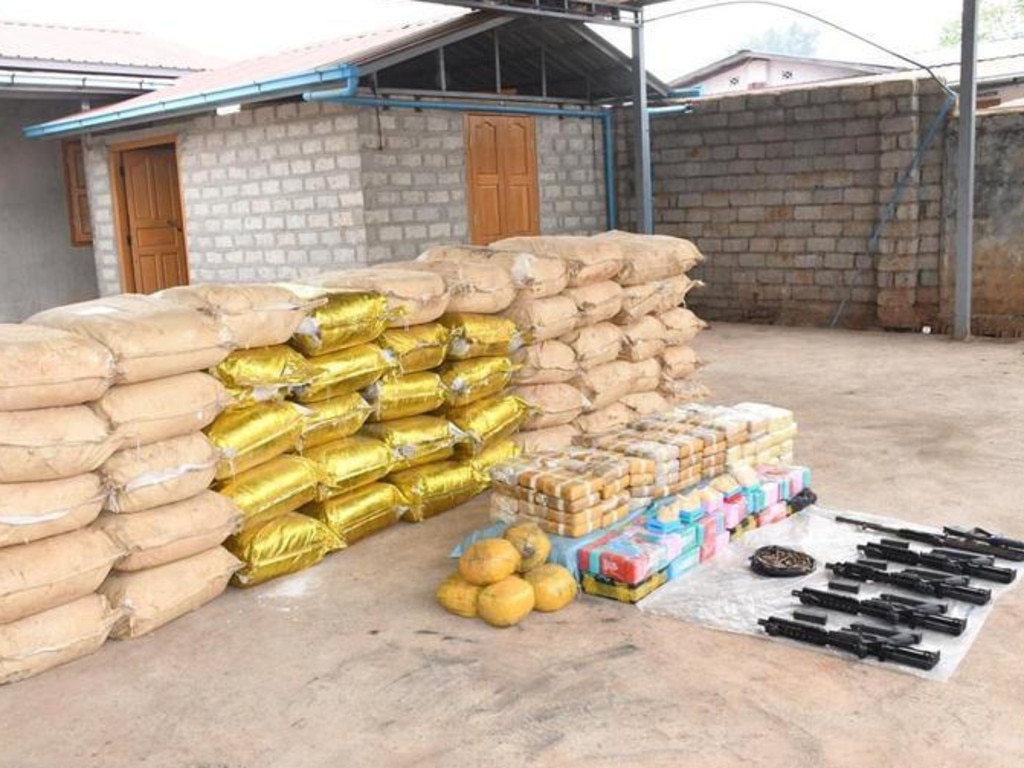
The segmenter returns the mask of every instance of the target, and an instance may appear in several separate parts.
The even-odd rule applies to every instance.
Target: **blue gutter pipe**
[[[302,94],[305,101],[326,101],[357,106],[462,112],[477,110],[483,112],[499,114],[519,114],[594,119],[600,119],[603,124],[603,140],[606,210],[606,221],[608,229],[614,229],[617,224],[617,199],[615,187],[615,152],[613,126],[613,116],[611,110],[582,110],[554,107],[494,105],[483,103],[477,104],[465,102],[416,100],[354,95],[346,89],[310,92]]]
[[[688,104],[683,105],[672,105],[656,107],[650,107],[648,110],[649,115],[653,117],[665,115],[680,114],[687,114],[692,112],[692,106]]]
[[[354,94],[358,87],[358,70],[354,65],[343,64],[327,68],[310,70],[287,76],[258,81],[245,85],[213,90],[203,93],[175,98],[171,95],[165,100],[103,113],[91,116],[87,113],[81,117],[61,119],[23,128],[24,135],[29,138],[40,138],[57,136],[117,125],[124,122],[141,120],[150,117],[171,117],[256,99],[287,95],[301,89],[324,84],[346,81],[346,86],[335,92]]]

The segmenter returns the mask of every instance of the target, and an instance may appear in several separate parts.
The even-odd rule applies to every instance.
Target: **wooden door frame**
[[[133,150],[162,146],[172,146],[175,156],[175,169],[181,215],[182,236],[185,249],[186,268],[185,275],[187,281],[189,271],[188,262],[186,215],[182,190],[177,134],[170,134],[108,144],[108,164],[112,195],[114,230],[114,236],[118,259],[121,290],[125,293],[137,292],[129,242],[129,228],[127,198],[125,181],[120,172],[124,153]]]

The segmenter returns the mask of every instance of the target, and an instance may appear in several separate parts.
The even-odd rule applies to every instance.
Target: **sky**
[[[446,8],[430,3],[399,0],[309,0],[226,2],[211,0],[178,0],[162,4],[123,0],[0,0],[0,19],[7,20],[136,29],[228,59],[245,58],[335,37],[343,37],[410,21],[435,18],[446,14]],[[782,9],[750,5],[732,6],[706,10],[650,23],[647,33],[648,69],[664,79],[671,79],[741,49],[748,40],[771,27],[787,27],[796,20],[810,28],[816,23]],[[959,16],[960,0],[788,0],[787,4],[812,12],[905,54],[936,49],[943,24]],[[816,54],[826,59],[879,62],[880,53],[837,32],[822,27]],[[694,6],[708,4],[708,0],[675,0],[650,7],[649,18]],[[609,39],[628,49],[628,32],[604,28]]]

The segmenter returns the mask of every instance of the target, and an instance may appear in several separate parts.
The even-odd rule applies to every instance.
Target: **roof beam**
[[[576,0],[549,0],[543,3],[539,0],[519,0],[513,3],[506,0],[420,0],[442,5],[462,7],[477,10],[483,10],[512,15],[540,16],[580,22],[604,24],[613,26],[630,27],[636,26],[639,20],[640,2],[610,2],[606,0],[587,0],[583,2]]]

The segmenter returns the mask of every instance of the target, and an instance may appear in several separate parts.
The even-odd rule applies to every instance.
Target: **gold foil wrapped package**
[[[303,356],[289,346],[282,345],[233,351],[226,359],[212,369],[213,375],[226,385],[237,387],[277,386],[307,384],[312,378],[316,371]]]
[[[292,403],[280,402],[276,403],[264,403],[240,409],[232,409],[221,414],[206,430],[207,437],[220,450],[222,457],[217,470],[217,480],[224,480],[264,463],[275,457],[295,448],[302,433],[303,423],[302,409]]]
[[[440,323],[430,323],[406,328],[396,328],[385,330],[378,341],[379,345],[393,356],[401,372],[407,374],[424,371],[439,367],[445,360],[452,335],[450,330]]]
[[[456,456],[463,458],[479,454],[490,443],[511,436],[528,417],[531,409],[523,399],[510,395],[502,395],[477,402],[461,408],[451,410],[448,414],[448,419],[468,437],[467,441],[456,445]]]
[[[454,407],[464,406],[491,396],[498,394],[509,385],[516,367],[507,357],[487,357],[454,362],[446,366],[441,372],[441,379],[445,385],[447,402]]]
[[[388,479],[402,494],[410,506],[403,516],[406,521],[418,522],[450,509],[472,498],[487,488],[488,478],[469,463],[443,461],[406,470],[393,475]]]
[[[309,384],[297,388],[295,396],[300,403],[316,402],[336,397],[363,389],[376,381],[395,366],[393,359],[378,346],[374,344],[367,343],[361,345],[315,358],[310,361],[315,369],[314,377]]]
[[[313,503],[303,508],[302,512],[324,523],[348,545],[352,544],[390,526],[397,521],[406,510],[406,501],[396,487],[387,483],[373,483],[358,490]]]
[[[356,434],[366,421],[373,409],[359,393],[354,392],[338,397],[309,404],[303,407],[301,442],[304,450],[338,440]]]
[[[318,520],[300,513],[288,513],[277,518],[246,529],[227,540],[224,547],[245,563],[242,569],[236,572],[232,578],[234,585],[242,587],[253,586],[283,575],[298,572],[317,564],[330,552],[345,548],[345,543],[328,527]]]
[[[319,480],[318,472],[315,464],[305,458],[289,454],[277,458],[239,475],[219,488],[218,492],[230,499],[241,509],[245,517],[243,528],[251,527],[296,509],[316,499]]]
[[[388,299],[379,292],[357,292],[335,293],[328,296],[326,303],[314,309],[299,326],[291,341],[292,345],[307,356],[318,356],[357,346],[377,339],[387,326],[391,318],[388,311]]]
[[[495,466],[514,459],[520,455],[522,449],[511,437],[493,442],[477,455],[470,460],[472,466],[489,477],[490,470]]]
[[[479,357],[500,356],[508,356],[523,346],[524,341],[518,329],[513,321],[504,317],[466,313],[447,313],[439,320],[453,335],[448,352],[448,358],[462,360]]]
[[[378,421],[398,419],[426,413],[434,410],[444,405],[446,398],[446,389],[441,376],[432,372],[419,372],[400,376],[386,377],[369,386],[363,393],[372,410],[371,420]]]
[[[366,425],[362,433],[381,441],[391,450],[394,457],[392,470],[400,470],[452,457],[454,447],[457,441],[463,438],[461,431],[444,418],[420,415],[407,418]]]
[[[381,441],[368,437],[357,435],[307,450],[305,454],[318,467],[321,483],[327,496],[350,491],[378,480],[388,474],[393,464],[393,454],[391,449]]]

